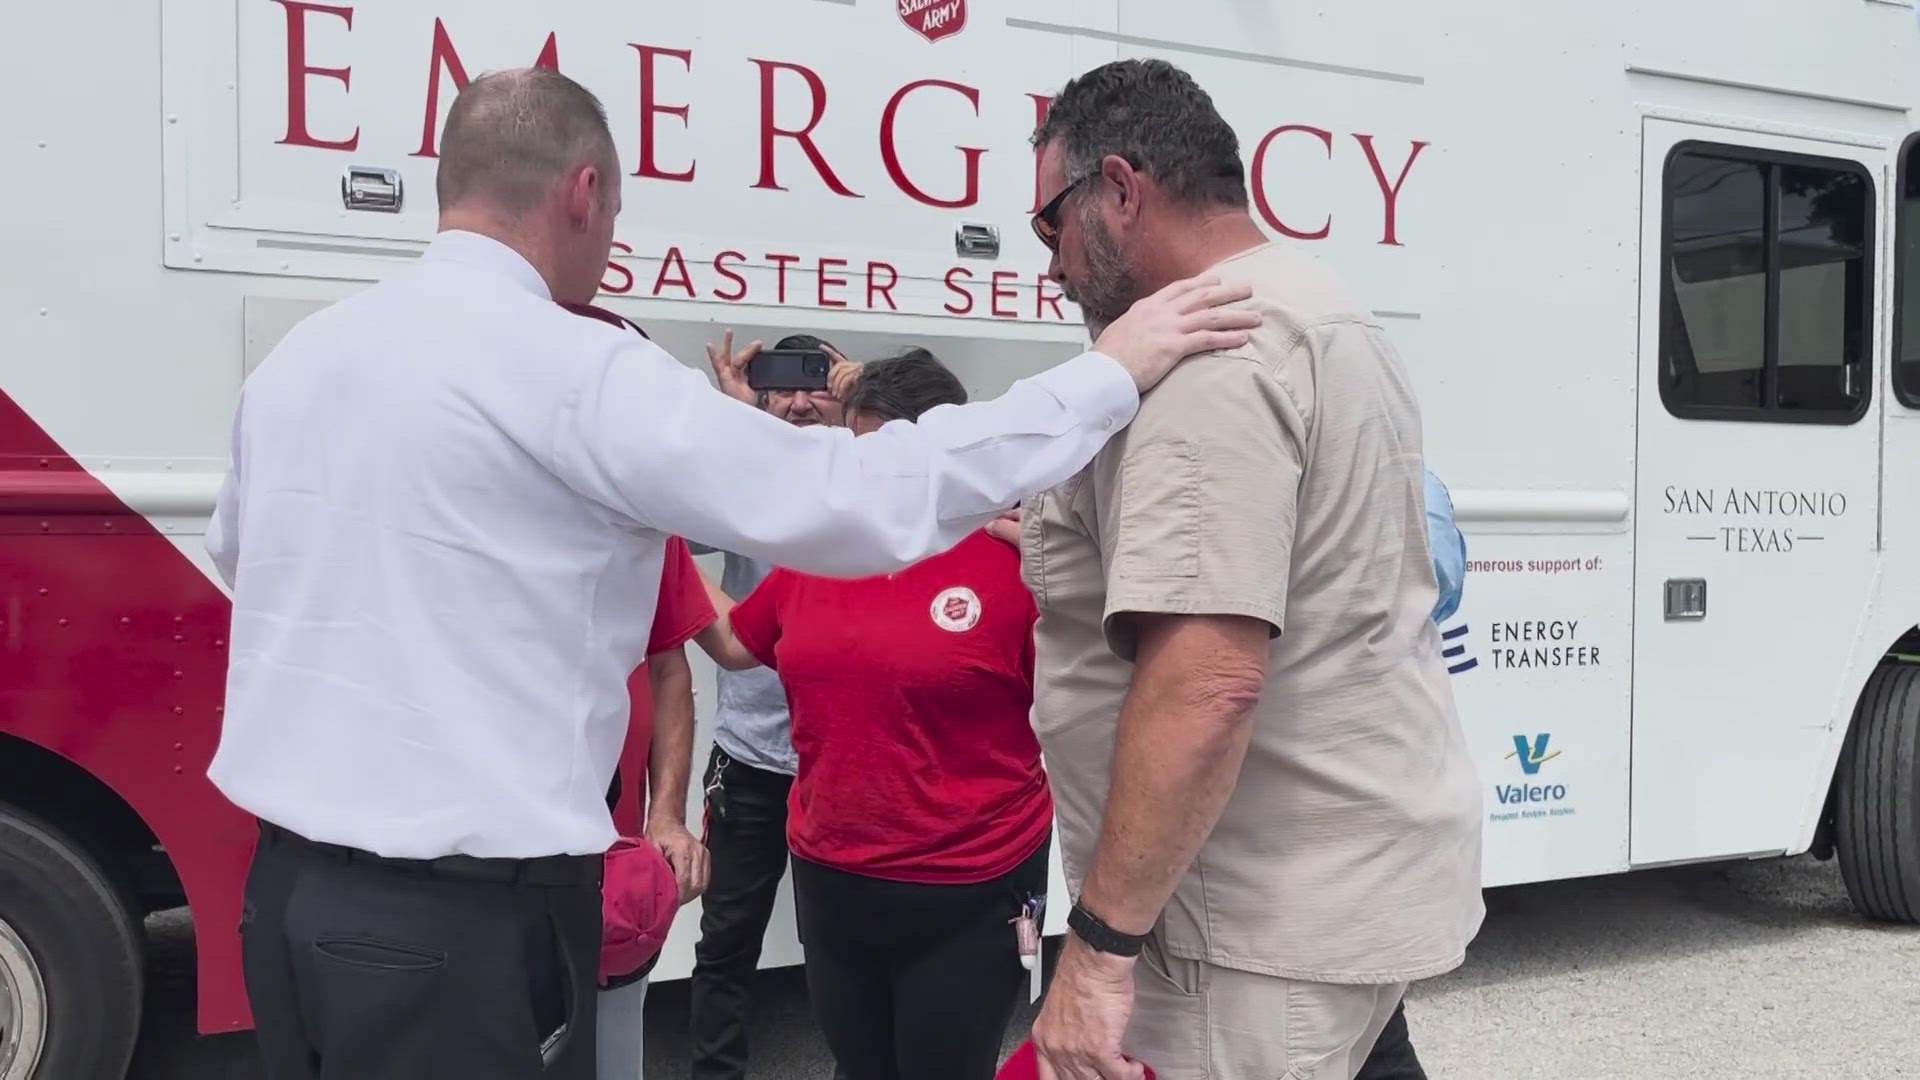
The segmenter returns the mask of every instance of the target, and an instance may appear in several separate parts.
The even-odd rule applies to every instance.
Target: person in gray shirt
[[[756,981],[763,940],[788,863],[787,830],[788,797],[797,767],[786,697],[776,672],[763,668],[718,672],[715,740],[705,775],[706,842],[710,855],[710,880],[704,898],[690,988],[691,1076],[696,1080],[745,1080]],[[746,380],[745,367],[761,347],[757,341],[735,351],[730,332],[707,352],[720,390],[799,426],[842,423],[841,404],[830,392],[752,391]],[[744,599],[773,569],[772,565],[725,551],[721,589],[736,601]],[[801,333],[778,341],[780,349],[824,349],[840,364],[848,363],[821,339]],[[697,544],[691,549],[700,556],[714,552]]]

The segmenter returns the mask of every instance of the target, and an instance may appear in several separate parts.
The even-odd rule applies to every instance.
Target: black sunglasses
[[[1067,185],[1032,217],[1031,222],[1035,235],[1049,250],[1057,251],[1059,240],[1058,217],[1064,201],[1079,185],[1101,174],[1097,169],[1074,180]]]

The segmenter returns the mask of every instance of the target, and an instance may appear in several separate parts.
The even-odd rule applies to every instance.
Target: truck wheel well
[[[10,735],[0,734],[0,800],[33,814],[66,831],[115,878],[115,883],[136,904],[135,916],[185,903],[184,891],[169,857],[159,847],[157,838],[138,813],[109,786],[72,761],[37,744]]]
[[[1825,861],[1833,857],[1839,775],[1837,761],[1835,772],[1830,779],[1826,800],[1817,823],[1810,850],[1815,858]],[[1904,663],[1920,663],[1920,624],[1906,630],[1886,651],[1886,661]],[[1852,738],[1851,720],[1844,738]]]
[[[1888,650],[1888,656],[1893,659],[1920,658],[1920,625],[1907,630]]]

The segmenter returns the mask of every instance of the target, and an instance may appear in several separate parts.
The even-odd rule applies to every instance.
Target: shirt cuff
[[[1139,396],[1132,377],[1117,361],[1102,353],[1090,351],[1031,378],[1063,404],[1081,423],[1102,431],[1113,431],[1130,423],[1138,412]]]

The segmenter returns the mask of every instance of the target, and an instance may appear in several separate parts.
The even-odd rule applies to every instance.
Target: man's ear
[[[1117,215],[1122,223],[1130,223],[1138,218],[1142,210],[1143,200],[1148,179],[1123,157],[1109,154],[1101,160],[1101,170],[1104,181],[1112,187],[1117,197],[1115,207]]]
[[[601,187],[603,180],[598,169],[591,165],[582,165],[569,174],[565,182],[564,203],[569,222],[576,228],[585,228],[593,218],[599,199],[603,194]]]

